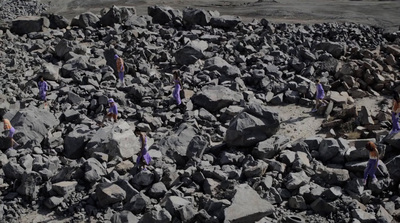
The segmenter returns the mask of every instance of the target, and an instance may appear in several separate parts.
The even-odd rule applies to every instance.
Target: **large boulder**
[[[124,159],[129,159],[135,154],[140,151],[141,146],[138,138],[134,135],[133,131],[128,123],[124,121],[120,120],[114,126],[110,125],[100,129],[95,133],[86,146],[86,151],[88,156],[92,156],[93,153],[98,152],[106,153],[112,158],[116,157],[120,157]]]
[[[346,44],[342,43],[333,42],[327,41],[329,42],[321,42],[315,45],[316,50],[323,50],[331,54],[333,57],[338,58],[346,53]]]
[[[179,126],[179,128],[171,135],[163,138],[156,144],[152,146],[157,150],[161,151],[162,154],[167,156],[177,161],[182,161],[182,159],[188,155],[188,150],[189,146],[193,139],[199,132],[193,127],[185,123],[184,123]]]
[[[183,10],[183,20],[185,24],[190,25],[199,25],[204,26],[208,25],[212,16],[211,13],[205,10],[199,9],[189,8],[187,8]]]
[[[116,203],[124,200],[126,196],[126,192],[120,187],[117,185],[106,182],[104,183],[98,184],[96,188],[96,195],[98,200],[97,204],[101,207],[105,207],[108,205],[114,204]]]
[[[92,27],[96,26],[97,24],[100,20],[98,17],[98,16],[91,12],[85,12],[85,13],[80,14],[78,18],[74,18],[71,22],[71,26],[77,26],[81,28]]]
[[[60,123],[59,122],[52,113],[46,110],[41,110],[35,107],[30,107],[18,111],[12,119],[11,122],[13,126],[16,130],[15,136],[21,144],[25,144],[31,141],[40,144],[44,138],[49,134],[47,133]]]
[[[235,187],[236,192],[232,200],[232,204],[224,210],[225,218],[225,222],[246,223],[251,222],[255,222],[266,216],[271,215],[274,211],[273,205],[266,200],[261,198],[259,194],[252,188],[246,184],[242,184]]]
[[[228,88],[223,86],[218,85],[216,86],[206,86],[201,89],[201,91],[192,96],[192,100],[194,104],[204,108],[212,113],[220,110],[233,104],[237,104],[243,99],[243,95]]]
[[[119,24],[123,23],[129,19],[132,16],[136,14],[135,8],[126,8],[124,7],[120,8],[114,5],[107,11],[107,13],[103,15],[100,19],[100,23],[104,26],[112,26],[115,24]]]
[[[43,28],[47,28],[51,25],[48,19],[44,17],[34,16],[22,16],[24,17],[19,17],[16,19],[12,21],[12,25],[11,30],[12,32],[20,35],[27,34],[33,32],[42,32]]]
[[[253,146],[262,141],[265,140],[273,135],[279,130],[280,125],[279,116],[277,112],[273,112],[266,107],[259,104],[254,103],[249,105],[240,113],[232,119],[228,128],[226,132],[225,139],[226,143],[231,146]]]
[[[159,6],[155,5],[157,6],[149,6],[148,9],[148,15],[152,17],[152,21],[153,23],[157,23],[163,25],[168,23],[172,21],[175,17],[179,17],[182,18],[182,12],[178,10],[172,8],[168,6]]]
[[[197,60],[202,59],[205,57],[203,52],[202,49],[199,48],[194,46],[187,45],[182,48],[176,51],[174,55],[175,57],[176,62],[181,65],[187,65],[194,64]]]
[[[74,130],[67,135],[64,140],[64,148],[63,152],[66,157],[72,159],[77,159],[83,156],[84,152],[84,148],[86,144],[90,138],[90,135],[91,131],[87,125],[82,124],[75,127]]]
[[[239,68],[228,63],[227,61],[220,57],[216,56],[217,57],[208,58],[210,59],[205,60],[204,66],[204,70],[214,71],[218,71],[218,72],[227,76],[233,78],[239,77],[241,74],[241,72]]]
[[[398,182],[400,178],[400,155],[399,155],[392,158],[388,161],[385,163],[391,178],[396,181]]]
[[[236,16],[223,15],[223,16],[216,17],[212,17],[210,20],[210,25],[214,27],[219,28],[231,29],[237,26],[241,21],[240,17]]]
[[[394,148],[396,149],[400,149],[400,132],[398,133],[390,134],[386,137],[384,138],[384,142],[388,144]]]

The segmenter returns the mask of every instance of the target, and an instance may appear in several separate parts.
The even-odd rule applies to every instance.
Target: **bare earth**
[[[123,0],[41,0],[42,3],[50,3],[50,7],[49,11],[55,13],[65,16],[69,19],[84,12],[89,11],[99,14],[100,10],[114,5],[121,6],[134,6],[139,15],[147,15],[147,7],[155,5],[167,5],[177,9],[182,9],[186,7],[200,8],[210,10],[216,10],[225,15],[236,15],[241,17],[244,22],[249,22],[255,19],[260,19],[264,18],[274,23],[295,23],[310,24],[328,22],[351,22],[377,26],[384,28],[389,31],[398,31],[400,26],[400,1],[379,1],[375,0],[361,1],[333,0],[255,0],[229,0],[221,1],[199,0],[194,1],[180,0],[166,0],[162,1],[148,0],[129,1]],[[320,134],[321,127],[324,117],[315,116],[309,113],[311,108],[294,105],[289,105],[285,106],[277,106],[272,108],[278,110],[281,118],[281,128],[277,134],[281,134],[289,137],[293,141],[300,138],[304,138],[314,136]],[[39,222],[44,222],[48,223],[57,222],[70,222],[72,218],[56,218],[53,213],[33,212],[21,218],[20,222],[24,223]],[[376,97],[372,98],[366,98],[355,101],[358,108],[363,105],[370,109],[373,115],[379,110],[378,104],[384,97]],[[88,218],[86,222],[92,222]]]
[[[51,3],[49,12],[54,12],[65,16],[70,19],[79,14],[87,11],[91,11],[98,14],[102,8],[109,7],[113,5],[122,6],[134,6],[139,15],[147,15],[147,7],[155,5],[167,5],[173,8],[180,9],[187,7],[200,8],[210,10],[216,10],[225,15],[236,15],[241,17],[243,21],[248,22],[254,19],[260,19],[265,18],[270,21],[276,23],[306,23],[311,24],[325,22],[350,22],[378,26],[386,29],[389,31],[398,31],[400,24],[400,0],[389,1],[367,0],[354,1],[346,0],[226,0],[222,1],[202,0],[191,1],[183,0],[166,0],[162,1],[150,0],[39,0],[45,3]]]

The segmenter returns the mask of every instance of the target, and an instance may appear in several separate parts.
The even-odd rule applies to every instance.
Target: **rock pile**
[[[69,21],[58,14],[16,18],[10,26],[0,26],[0,74],[1,80],[0,111],[17,129],[15,137],[22,147],[7,150],[6,143],[0,143],[1,189],[0,219],[11,223],[30,210],[44,206],[60,215],[72,216],[76,221],[86,221],[88,216],[103,222],[300,222],[308,221],[351,222],[389,222],[400,219],[399,156],[400,134],[395,134],[381,141],[390,128],[388,102],[384,102],[380,114],[372,115],[365,106],[360,112],[353,104],[357,98],[387,95],[394,89],[399,91],[400,35],[383,33],[382,29],[362,25],[328,23],[311,25],[289,24],[273,24],[264,19],[245,24],[237,17],[221,15],[217,12],[188,8],[182,11],[162,6],[149,7],[148,16],[137,16],[134,8],[112,6],[99,14],[84,13]],[[272,111],[269,106],[294,103],[311,107],[315,91],[312,81],[319,77],[328,93],[329,105],[318,112],[328,117],[323,127],[332,128],[331,137],[314,137],[291,141],[283,135],[275,135],[280,126],[279,113]],[[378,143],[381,156],[377,173],[379,181],[363,188],[362,175],[369,155],[363,147],[368,140]],[[138,171],[134,164],[140,145],[132,130],[137,127],[148,134],[152,163],[148,170]],[[181,115],[172,98],[172,72],[175,68],[182,70],[187,110]],[[120,121],[100,129],[96,124],[106,111],[108,98],[112,98],[119,104]],[[115,62],[113,57],[116,53],[125,59],[127,86],[116,88]],[[37,79],[42,74],[50,86],[48,106],[37,99]],[[359,139],[349,139],[349,132],[359,132]]]

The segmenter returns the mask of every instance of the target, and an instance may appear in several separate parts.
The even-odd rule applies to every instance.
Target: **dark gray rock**
[[[284,136],[280,135],[274,135],[274,136],[258,143],[257,147],[253,148],[252,154],[255,158],[260,159],[270,159],[272,158],[280,152],[289,141],[289,139]]]
[[[212,113],[219,111],[221,109],[230,105],[239,103],[244,97],[240,94],[235,92],[230,89],[223,86],[207,86],[203,87],[201,91],[192,96],[192,100],[195,105],[199,106],[204,108]]]
[[[133,212],[127,211],[126,210],[118,213],[116,213],[112,216],[111,221],[113,223],[138,223],[139,221],[139,220],[136,216],[131,213]]]
[[[163,208],[159,208],[159,209],[148,211],[150,212],[145,213],[141,219],[140,219],[139,223],[145,223],[150,222],[159,223],[170,222],[172,221],[172,217],[170,213],[165,209]]]
[[[44,27],[45,28],[49,28],[50,24],[49,20],[45,17],[33,16],[22,16],[24,17],[19,17],[16,19],[12,21],[12,25],[11,30],[12,32],[20,35],[27,34],[33,32],[42,32]]]
[[[192,46],[186,45],[188,46],[185,46],[175,52],[174,55],[176,62],[181,65],[187,65],[194,64],[197,60],[202,59],[205,57],[205,56],[202,49]]]
[[[94,13],[90,12],[87,12],[80,14],[78,18],[76,18],[72,19],[71,24],[71,26],[77,26],[81,28],[91,27],[95,27],[100,20]]]
[[[212,17],[210,20],[210,24],[212,27],[230,29],[235,28],[241,21],[240,17],[236,16],[232,16],[225,15],[217,17]]]
[[[78,185],[77,181],[64,181],[56,183],[55,182],[52,186],[52,189],[59,195],[63,197],[67,197],[72,194],[71,193],[75,192],[76,186]]]
[[[122,188],[115,184],[107,183],[101,183],[96,186],[96,196],[98,200],[98,203],[97,203],[100,207],[104,207],[108,205],[114,204],[116,203],[124,200],[126,196],[126,193]]]
[[[92,183],[97,181],[101,179],[101,177],[107,174],[107,172],[103,165],[97,160],[94,158],[90,158],[84,163],[83,168],[84,166],[84,179]]]
[[[229,126],[226,132],[225,139],[226,143],[231,146],[253,146],[262,141],[270,137],[275,134],[278,130],[280,126],[279,118],[278,114],[270,110],[266,107],[259,104],[250,104],[230,122]]]

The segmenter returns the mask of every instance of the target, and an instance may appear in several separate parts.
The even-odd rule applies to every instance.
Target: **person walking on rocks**
[[[325,93],[322,84],[321,84],[319,79],[316,79],[315,83],[316,85],[317,90],[316,93],[316,102],[315,106],[312,110],[311,112],[316,112],[320,106],[320,105],[324,106],[326,105],[324,101]]]
[[[116,54],[115,53],[114,58],[116,61],[116,68],[119,76],[119,80],[121,84],[122,87],[124,84],[124,73],[125,69],[124,67],[124,63],[123,59]]]
[[[136,128],[134,132],[135,135],[139,137],[139,141],[141,144],[141,149],[139,153],[137,154],[138,156],[136,161],[136,165],[139,165],[139,168],[143,169],[141,170],[146,170],[146,165],[150,165],[149,164],[151,160],[151,157],[147,150],[147,138],[146,133],[145,133],[139,130],[141,129]]]
[[[372,177],[374,183],[375,181],[376,183],[377,179],[375,173],[377,169],[379,160],[379,154],[376,146],[373,142],[369,141],[365,146],[366,148],[369,152],[369,160],[367,164],[367,166],[364,172],[363,184],[364,186],[368,183],[367,182],[368,177]]]
[[[180,109],[181,112],[183,112],[186,110],[185,106],[182,102],[181,97],[181,91],[183,91],[182,83],[180,78],[179,71],[176,71],[176,69],[173,73],[174,79],[175,89],[174,87],[173,95],[174,99],[175,99],[179,109]]]
[[[396,91],[394,91],[393,103],[392,112],[392,129],[390,133],[393,134],[398,133],[400,130],[399,120],[400,108],[400,96],[398,92]]]
[[[10,121],[2,116],[0,116],[1,120],[3,121],[4,129],[6,132],[6,134],[10,141],[10,149],[14,148],[14,146],[19,146],[19,144],[13,139],[14,133],[15,135],[15,130],[12,126]]]
[[[101,121],[100,126],[104,127],[104,123],[107,117],[110,121],[111,119],[111,118],[115,121],[113,122],[117,122],[118,112],[117,104],[115,102],[111,97],[108,101],[110,107],[107,114],[104,116],[102,122]]]
[[[46,98],[47,92],[49,87],[46,81],[45,82],[43,76],[41,76],[40,75],[38,84],[39,92],[39,96],[42,101],[46,102]]]

